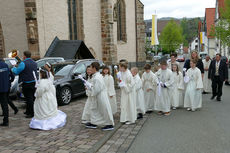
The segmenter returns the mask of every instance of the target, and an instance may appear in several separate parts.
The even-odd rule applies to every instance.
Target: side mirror
[[[72,75],[72,79],[74,79],[79,75],[81,74],[79,73],[75,73],[73,74]]]

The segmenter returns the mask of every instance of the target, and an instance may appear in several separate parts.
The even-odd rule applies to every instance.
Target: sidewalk
[[[119,112],[115,116],[115,130],[107,132],[103,131],[99,128],[95,130],[85,128],[85,126],[81,124],[81,117],[84,106],[87,97],[82,97],[75,99],[69,105],[60,107],[58,108],[67,114],[67,123],[65,127],[58,129],[50,131],[45,131],[33,130],[28,127],[30,119],[26,119],[23,114],[25,105],[24,103],[14,102],[19,108],[19,113],[15,116],[10,108],[10,126],[8,127],[0,128],[0,153],[24,153],[47,152],[54,153],[52,152],[63,153],[74,152],[78,153],[93,152],[97,151],[102,152],[106,150],[106,146],[110,151],[117,152],[125,150],[137,133],[146,119],[146,118],[142,120],[136,124],[127,126],[128,125],[122,125],[119,122]],[[120,95],[119,90],[117,94],[118,105],[119,107]],[[115,141],[115,146],[112,146],[113,141]]]

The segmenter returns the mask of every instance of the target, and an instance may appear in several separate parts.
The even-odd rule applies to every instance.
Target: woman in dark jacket
[[[199,68],[202,74],[202,78],[204,73],[204,68],[203,64],[202,59],[199,58],[197,51],[192,51],[190,59],[188,59],[185,61],[184,68],[186,68],[186,72],[190,67],[190,60],[194,59],[195,61],[196,59],[197,63],[196,67]]]

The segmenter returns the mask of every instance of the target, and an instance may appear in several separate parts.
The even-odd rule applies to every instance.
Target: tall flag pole
[[[160,45],[159,44],[157,33],[157,15],[152,15],[152,33],[151,44],[152,46],[156,45]]]

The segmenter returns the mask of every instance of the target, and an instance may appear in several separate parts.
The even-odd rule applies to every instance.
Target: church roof
[[[55,37],[55,38],[51,44],[45,55],[45,57],[63,57],[65,60],[70,59],[87,59],[94,58],[94,57],[83,41],[79,40],[59,40],[58,37]]]

